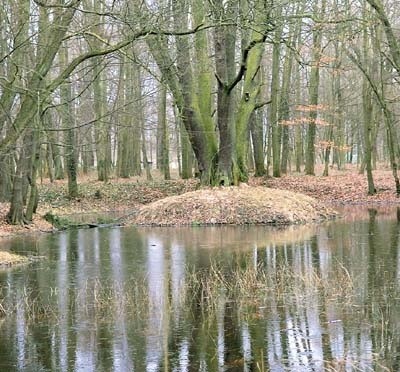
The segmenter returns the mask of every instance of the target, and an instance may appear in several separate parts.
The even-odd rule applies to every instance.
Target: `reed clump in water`
[[[61,288],[53,287],[47,293],[26,289],[13,293],[5,293],[5,288],[0,293],[0,317],[15,314],[18,308],[23,308],[27,321],[56,321],[68,314],[82,314],[99,321],[107,321],[120,314],[133,315],[138,319],[146,319],[151,311],[174,313],[178,307],[181,316],[197,317],[199,311],[211,318],[215,316],[221,303],[228,301],[235,304],[237,311],[244,316],[261,316],[260,309],[267,309],[279,303],[283,306],[291,303],[306,307],[310,301],[321,298],[325,301],[333,301],[350,312],[357,302],[357,294],[351,277],[345,268],[338,264],[328,272],[323,273],[316,269],[299,269],[289,264],[283,264],[270,268],[260,265],[243,265],[239,263],[228,266],[215,262],[205,269],[187,268],[182,282],[175,289],[170,276],[160,280],[161,284],[152,289],[147,278],[131,278],[122,283],[117,281],[105,282],[98,278],[90,279],[76,287]]]
[[[355,295],[353,281],[347,270],[343,266],[338,265],[327,273],[322,273],[318,270],[312,269],[307,271],[299,270],[289,265],[279,265],[271,270],[261,265],[240,267],[229,269],[215,263],[209,269],[191,273],[188,284],[191,288],[188,292],[202,291],[200,298],[206,306],[214,307],[220,295],[243,304],[249,304],[268,305],[268,299],[273,297],[276,301],[302,297],[309,297],[318,294],[324,295],[325,299],[334,300],[339,298],[341,303],[351,303]]]
[[[20,264],[28,263],[29,261],[28,257],[22,256],[5,251],[0,251],[0,269],[3,268],[14,266]]]

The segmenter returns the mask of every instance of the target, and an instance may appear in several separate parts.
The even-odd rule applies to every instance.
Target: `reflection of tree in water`
[[[396,221],[392,221],[388,224],[387,229],[382,229],[376,218],[378,212],[373,209],[369,210],[368,237],[368,244],[370,251],[369,265],[370,263],[369,273],[370,297],[372,300],[367,303],[369,311],[369,318],[372,324],[373,334],[372,342],[373,344],[373,350],[379,350],[381,358],[386,361],[386,365],[393,371],[400,369],[400,311],[399,302],[400,288],[399,284],[400,272],[400,247],[399,243],[400,225],[400,210],[398,207]]]
[[[371,211],[369,220],[355,223],[341,222],[319,227],[317,232],[300,241],[275,244],[268,238],[262,243],[262,234],[268,235],[267,230],[243,229],[230,235],[230,229],[196,230],[194,239],[188,229],[170,235],[165,231],[142,235],[132,232],[97,230],[60,235],[54,270],[35,270],[22,275],[12,271],[7,278],[10,288],[29,285],[33,298],[40,298],[47,308],[52,309],[55,320],[45,313],[33,323],[29,318],[29,307],[20,307],[13,322],[0,324],[0,337],[13,341],[0,344],[0,356],[8,356],[0,364],[2,368],[11,360],[20,360],[22,366],[28,359],[33,367],[66,370],[83,366],[107,370],[130,369],[152,371],[217,371],[344,370],[377,370],[381,364],[392,370],[399,370],[400,310],[398,302],[400,287],[399,220],[380,220],[376,212]],[[231,237],[240,243],[240,248],[226,249],[223,242]],[[207,237],[207,247],[203,249],[200,232],[216,232],[216,238]],[[11,291],[9,301],[21,301]],[[22,303],[29,306],[29,299],[25,298]],[[50,295],[49,287],[58,289]]]
[[[387,283],[394,283],[393,277],[387,274],[382,278],[379,272],[390,263],[391,257],[398,257],[397,250],[398,231],[396,226],[389,229],[389,233],[384,225],[380,226],[382,236],[390,236],[392,251],[379,257],[379,266],[372,265],[371,255],[376,255],[376,243],[371,236],[377,236],[382,245],[386,241],[379,236],[373,215],[368,224],[356,226],[354,232],[356,238],[347,242],[347,246],[341,248],[339,256],[335,256],[321,235],[302,245],[296,244],[289,247],[268,247],[264,250],[258,250],[258,262],[263,261],[271,277],[279,277],[279,271],[291,270],[293,277],[287,283],[286,293],[282,294],[282,282],[276,282],[280,287],[266,293],[268,297],[263,306],[252,309],[254,317],[249,323],[240,306],[231,305],[230,310],[236,306],[237,316],[232,319],[241,319],[236,325],[234,321],[227,325],[228,316],[224,318],[224,329],[232,336],[232,328],[237,334],[233,337],[225,337],[225,348],[230,348],[229,342],[232,342],[231,353],[235,355],[234,360],[238,361],[244,356],[235,351],[243,350],[244,339],[239,337],[249,324],[250,343],[254,370],[265,364],[265,358],[270,369],[291,368],[310,368],[310,370],[321,370],[326,366],[333,368],[351,368],[371,369],[383,362],[379,362],[379,355],[375,355],[376,350],[390,350],[394,340],[388,339],[389,333],[382,340],[379,323],[374,320],[376,308],[384,307],[392,310],[378,319],[380,323],[391,315],[397,306],[383,298],[380,289],[389,287]],[[371,275],[378,275],[380,279],[372,281]],[[396,330],[397,326],[392,325],[389,329]],[[348,259],[344,257],[349,251],[350,255]],[[392,368],[397,368],[395,364],[391,363]],[[348,269],[342,265],[347,262]]]

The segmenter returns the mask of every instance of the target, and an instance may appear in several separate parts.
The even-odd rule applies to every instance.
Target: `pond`
[[[37,237],[22,237],[3,241],[1,247],[17,253],[44,255],[47,259],[27,266],[0,271],[0,357],[0,371],[354,371],[400,371],[400,227],[395,210],[369,210],[362,217],[358,215],[316,226],[301,226],[279,229],[264,226],[159,228],[100,228],[71,231]]]

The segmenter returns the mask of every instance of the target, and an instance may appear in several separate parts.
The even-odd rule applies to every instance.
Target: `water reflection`
[[[371,210],[367,219],[359,221],[344,220],[315,227],[297,227],[281,231],[265,227],[238,227],[159,229],[96,229],[75,231],[42,237],[34,242],[17,240],[9,242],[9,249],[16,251],[33,251],[49,257],[49,261],[0,273],[1,304],[11,314],[0,320],[0,370],[21,371],[305,371],[399,370],[400,354],[400,262],[399,221]]]

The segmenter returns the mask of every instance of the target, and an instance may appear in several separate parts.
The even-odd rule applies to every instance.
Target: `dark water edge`
[[[339,220],[319,225],[290,227],[286,229],[249,226],[162,228],[99,228],[71,231],[37,237],[21,237],[4,241],[2,247],[17,253],[44,255],[49,259],[24,267],[0,272],[0,304],[7,315],[0,317],[0,371],[327,371],[400,371],[400,227],[395,208],[357,211],[354,207]]]

